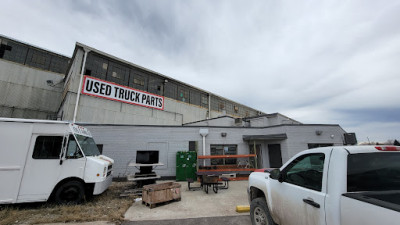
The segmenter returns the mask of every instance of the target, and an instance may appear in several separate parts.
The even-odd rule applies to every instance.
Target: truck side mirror
[[[270,177],[271,179],[278,180],[280,176],[280,170],[279,169],[275,169],[270,172]]]
[[[278,180],[281,184],[284,180],[283,178],[284,178],[282,173],[280,173],[278,179]]]
[[[65,134],[63,138],[62,146],[60,154],[60,163],[58,164],[62,165],[64,160],[66,159],[65,155],[66,155],[67,146],[69,137],[69,134]]]

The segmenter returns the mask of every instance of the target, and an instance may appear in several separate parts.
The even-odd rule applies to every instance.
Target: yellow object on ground
[[[250,212],[250,206],[248,205],[240,205],[236,206],[236,212],[240,213],[249,212]]]

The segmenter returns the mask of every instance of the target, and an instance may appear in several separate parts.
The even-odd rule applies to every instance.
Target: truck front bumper
[[[112,175],[111,175],[106,178],[107,179],[101,182],[95,183],[93,194],[94,195],[98,195],[102,193],[111,185],[112,181]]]

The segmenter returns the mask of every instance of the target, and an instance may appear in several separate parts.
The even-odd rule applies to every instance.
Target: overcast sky
[[[389,139],[400,139],[400,0],[306,1],[297,0],[289,1],[268,0],[254,1],[219,1],[215,0],[181,1],[82,1],[55,1],[31,1],[1,0],[0,21],[1,34],[71,57],[77,41],[115,56],[238,102],[267,113],[278,112],[304,123],[318,123],[339,124],[348,132],[355,132],[359,141],[385,141]]]

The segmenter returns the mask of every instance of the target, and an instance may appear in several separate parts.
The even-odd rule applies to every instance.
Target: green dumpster
[[[179,181],[186,181],[187,178],[192,178],[190,179],[196,180],[197,162],[197,156],[196,152],[192,151],[178,151],[176,157],[176,180]]]

